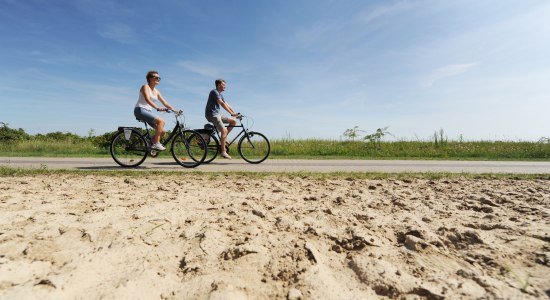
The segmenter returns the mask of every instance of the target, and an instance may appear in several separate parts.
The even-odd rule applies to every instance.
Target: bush
[[[112,131],[114,132],[109,132],[105,133],[102,135],[89,137],[93,145],[101,149],[109,149],[112,137],[119,131]]]
[[[21,128],[17,129],[13,129],[8,127],[8,124],[1,122],[0,123],[2,125],[0,128],[0,141],[3,142],[10,142],[24,140],[28,140],[30,136],[22,129]]]
[[[69,142],[79,142],[84,140],[86,139],[75,134],[67,132],[62,132],[58,131],[56,132],[52,132],[45,134],[36,134],[33,138],[40,140],[60,141]]]

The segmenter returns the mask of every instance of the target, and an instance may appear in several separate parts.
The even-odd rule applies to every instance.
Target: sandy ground
[[[410,180],[318,179],[275,176],[265,178],[198,175],[131,177],[100,175],[58,174],[0,178],[0,299],[64,299],[68,298],[151,299],[374,299],[382,298],[413,299],[546,299],[550,293],[550,182],[541,180],[414,179]]]

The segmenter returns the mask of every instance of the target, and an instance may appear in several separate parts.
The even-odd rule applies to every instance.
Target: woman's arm
[[[160,91],[156,90],[158,91],[158,98],[161,103],[167,108],[171,110],[174,110],[174,108],[169,104],[168,103],[162,96],[160,92]]]

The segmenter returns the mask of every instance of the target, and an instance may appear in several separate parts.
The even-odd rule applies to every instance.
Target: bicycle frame
[[[180,121],[178,115],[175,115],[176,121],[174,128],[170,133],[170,134],[167,138],[162,141],[162,136],[160,142],[163,144],[167,145],[172,139],[176,137],[176,136],[179,132],[183,132],[184,128],[184,124]],[[146,132],[144,135],[149,146],[150,148],[151,144],[151,136],[149,127],[147,123],[143,122],[145,125]],[[184,141],[186,144],[188,147],[187,142],[184,138]]]
[[[179,120],[177,120],[173,130],[171,131],[169,136],[165,139],[162,142],[162,137],[160,142],[163,144],[166,144],[170,142],[176,135],[178,133],[182,131],[183,131],[182,125],[181,127],[180,124]],[[149,126],[145,122],[146,134],[145,132],[146,140],[150,145],[151,141],[151,136]]]
[[[240,125],[230,126],[232,125],[227,125],[224,127],[229,128],[242,128],[242,130],[229,142],[228,140],[227,143],[227,147],[229,147],[234,142],[244,133],[246,137],[247,134],[248,136],[248,131],[242,123],[242,121],[240,118],[239,121]],[[215,126],[213,130],[216,134],[218,138],[218,140],[221,140],[221,137],[219,132]]]
[[[237,144],[236,148],[240,156],[247,162],[254,164],[263,162],[268,156],[271,148],[268,139],[262,133],[251,130],[250,126],[253,121],[251,118],[241,115],[238,117],[239,123],[235,125],[228,124],[224,124],[225,128],[231,128],[236,127],[242,129],[236,134],[232,134],[231,137],[228,136],[225,144],[226,152],[230,150],[230,146],[234,143]],[[211,163],[223,149],[220,149],[221,143],[220,131],[210,123],[206,123],[202,129],[196,129],[202,136],[207,144],[208,148],[207,157],[204,161],[204,163]],[[244,117],[246,120],[242,121]]]

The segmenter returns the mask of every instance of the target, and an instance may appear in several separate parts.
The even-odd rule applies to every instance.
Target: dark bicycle
[[[137,167],[145,160],[148,155],[152,157],[157,157],[160,151],[151,147],[152,146],[150,130],[147,123],[137,119],[145,124],[145,133],[142,133],[142,128],[130,127],[118,127],[118,132],[113,136],[110,147],[110,152],[112,157],[116,163],[123,167]],[[198,132],[190,129],[185,129],[184,121],[180,121],[180,116],[184,119],[182,111],[172,111],[168,110],[165,112],[174,114],[176,121],[175,126],[168,137],[162,143],[165,145],[172,141],[170,148],[171,153],[176,162],[182,166],[188,168],[193,168],[201,164],[206,158],[208,148],[206,142]]]
[[[270,144],[268,139],[261,133],[249,130],[250,126],[247,125],[253,120],[251,118],[240,114],[238,114],[239,125],[232,126],[238,128],[243,128],[229,143],[229,138],[225,148],[229,154],[229,147],[240,137],[237,147],[239,155],[246,161],[250,163],[257,164],[263,162],[270,155]],[[208,146],[207,156],[203,163],[209,163],[217,157],[220,149],[220,135],[215,126],[210,123],[206,123],[203,129],[196,129],[204,138]],[[246,125],[243,125],[243,119],[247,120]],[[225,127],[229,128],[230,124]]]

